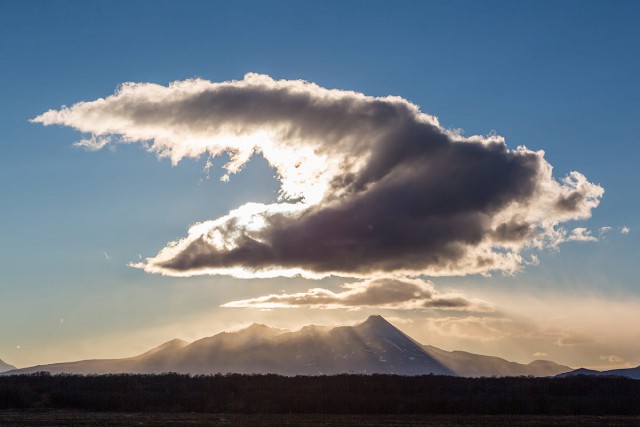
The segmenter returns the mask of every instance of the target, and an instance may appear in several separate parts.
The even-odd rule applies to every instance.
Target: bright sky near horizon
[[[0,147],[0,235],[0,359],[20,367],[71,360],[135,355],[176,337],[191,340],[257,322],[292,329],[308,324],[350,324],[379,313],[421,343],[502,357],[521,362],[547,358],[566,365],[608,368],[640,365],[639,210],[640,107],[640,6],[639,2],[536,1],[323,2],[89,1],[0,1]]]

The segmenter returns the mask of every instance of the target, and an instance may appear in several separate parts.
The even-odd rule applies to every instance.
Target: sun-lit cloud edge
[[[248,73],[243,80],[215,83],[200,79],[172,82],[168,87],[149,83],[123,83],[112,96],[48,111],[31,120],[36,123],[66,125],[91,135],[75,145],[96,151],[112,144],[141,143],[149,151],[176,164],[185,158],[229,156],[222,181],[241,170],[253,155],[262,155],[274,169],[281,185],[278,204],[247,204],[218,219],[197,223],[189,229],[188,236],[169,243],[154,256],[129,265],[149,272],[181,277],[197,275],[228,275],[236,277],[292,277],[323,278],[331,275],[366,279],[391,273],[406,276],[451,276],[497,272],[515,274],[536,258],[534,253],[528,261],[523,252],[557,248],[562,242],[598,240],[582,226],[568,233],[560,223],[589,218],[605,191],[575,170],[557,181],[542,151],[533,151],[521,146],[510,150],[500,135],[462,137],[461,133],[441,127],[436,117],[421,112],[416,105],[400,97],[371,97],[351,91],[327,89],[303,80],[274,80],[270,76]],[[361,223],[353,223],[353,218],[366,217],[371,212],[380,212]],[[443,165],[455,165],[459,172],[453,174]],[[419,229],[425,238],[415,240]],[[385,242],[395,240],[395,248]],[[473,189],[480,182],[485,186]]]

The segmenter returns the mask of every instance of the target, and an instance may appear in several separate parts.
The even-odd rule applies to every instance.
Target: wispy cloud
[[[520,322],[508,317],[500,316],[480,316],[471,315],[463,317],[452,316],[442,317],[438,317],[425,319],[426,328],[433,333],[449,337],[458,338],[474,341],[485,342],[498,341],[514,335],[530,332],[532,328],[532,324]]]
[[[578,332],[569,330],[564,330],[559,332],[559,336],[554,342],[555,345],[561,347],[567,347],[584,346],[595,342],[594,338],[585,334],[582,334]]]
[[[345,284],[341,285],[344,291],[336,292],[321,288],[313,288],[305,292],[289,294],[272,294],[251,299],[234,301],[222,305],[222,307],[282,308],[310,307],[308,308],[377,308],[410,310],[429,309],[488,312],[493,310],[493,306],[488,302],[477,299],[470,299],[459,293],[441,293],[436,290],[431,282],[424,281],[417,279],[405,279],[385,278]]]
[[[560,347],[574,347],[583,346],[595,343],[592,337],[570,328],[563,328],[543,326],[531,320],[505,314],[498,310],[494,313],[480,316],[476,315],[437,317],[426,319],[427,327],[431,331],[444,336],[458,338],[471,341],[486,342],[523,339],[528,342],[541,342]]]
[[[610,363],[616,364],[620,364],[626,361],[622,358],[616,355],[600,355],[600,360],[606,361]]]
[[[598,236],[601,238],[605,238],[606,236],[613,228],[609,226],[602,226],[604,227],[600,227],[598,231]]]
[[[97,151],[105,147],[111,142],[112,138],[109,136],[99,136],[93,135],[89,138],[83,139],[73,144],[74,146],[86,149],[90,151]]]
[[[399,97],[375,98],[351,91],[331,90],[303,81],[274,80],[266,75],[247,74],[243,80],[218,83],[198,79],[175,82],[167,87],[145,83],[124,83],[113,96],[49,111],[32,120],[45,125],[62,124],[92,135],[78,144],[96,150],[111,144],[142,143],[148,150],[177,164],[183,158],[229,155],[222,180],[239,171],[253,155],[261,154],[275,170],[282,187],[278,204],[247,204],[220,218],[195,224],[185,237],[169,244],[155,256],[134,265],[148,272],[170,275],[226,274],[242,277],[267,277],[301,275],[314,278],[332,275],[369,278],[376,274],[415,275],[459,275],[497,271],[512,273],[524,266],[523,250],[556,246],[567,239],[558,225],[566,221],[588,218],[605,191],[576,171],[557,181],[552,175],[552,167],[544,158],[544,152],[520,147],[510,150],[502,137],[495,135],[465,137],[443,128],[435,117],[422,113],[417,106]],[[585,233],[569,235],[585,240],[596,239]]]
[[[622,226],[620,229],[620,233],[624,235],[629,234],[631,230],[630,228],[626,226]]]
[[[591,231],[586,228],[579,227],[572,230],[572,231],[567,237],[566,241],[599,241],[595,236],[592,236]]]

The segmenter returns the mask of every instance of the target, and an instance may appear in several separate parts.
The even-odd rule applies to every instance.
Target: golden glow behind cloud
[[[177,276],[221,274],[243,277],[301,276],[317,278],[333,275],[368,278],[390,275],[461,275],[497,271],[513,273],[537,258],[527,250],[555,247],[564,240],[595,240],[584,227],[568,232],[560,224],[589,217],[605,191],[576,171],[557,181],[543,152],[520,147],[510,150],[498,135],[464,137],[441,127],[437,119],[420,111],[417,106],[399,97],[373,98],[357,92],[327,89],[305,81],[275,80],[265,75],[247,74],[243,80],[218,83],[198,79],[175,82],[167,87],[148,83],[124,83],[113,96],[49,111],[32,120],[45,125],[62,124],[92,135],[76,144],[94,151],[114,143],[142,143],[151,152],[177,163],[184,158],[228,156],[223,181],[239,171],[253,155],[261,154],[275,170],[281,185],[280,199],[274,204],[246,204],[220,218],[192,225],[187,236],[170,243],[155,256],[133,265],[149,272]]]

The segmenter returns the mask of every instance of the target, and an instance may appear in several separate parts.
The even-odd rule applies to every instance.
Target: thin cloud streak
[[[415,279],[407,279],[385,278],[344,284],[340,286],[345,290],[337,293],[323,288],[313,288],[305,292],[289,294],[272,294],[260,297],[226,303],[221,307],[234,308],[259,308],[263,309],[286,308],[312,308],[335,309],[339,308],[356,309],[369,308],[407,310],[421,310],[428,309],[485,312],[490,312],[495,309],[490,303],[479,299],[470,299],[459,293],[441,293],[437,291],[431,282]]]
[[[266,75],[247,74],[243,80],[218,83],[198,79],[175,82],[167,87],[145,83],[124,83],[113,96],[49,111],[33,119],[36,123],[65,125],[92,135],[77,144],[95,151],[111,144],[141,143],[151,152],[176,164],[185,158],[229,156],[223,180],[240,171],[253,155],[261,154],[275,170],[282,187],[278,204],[245,204],[224,217],[192,225],[187,236],[171,243],[144,262],[131,264],[148,272],[176,276],[223,274],[239,277],[301,276],[316,278],[332,275],[369,278],[386,274],[448,276],[498,271],[511,274],[530,262],[522,255],[525,250],[552,248],[565,241],[596,239],[588,234],[569,234],[559,225],[567,221],[589,218],[605,191],[576,171],[559,180],[552,178],[552,167],[544,158],[544,152],[520,147],[512,151],[499,135],[465,137],[441,127],[436,118],[421,112],[417,106],[399,97],[372,98],[356,92],[326,89],[305,81],[274,80]]]

